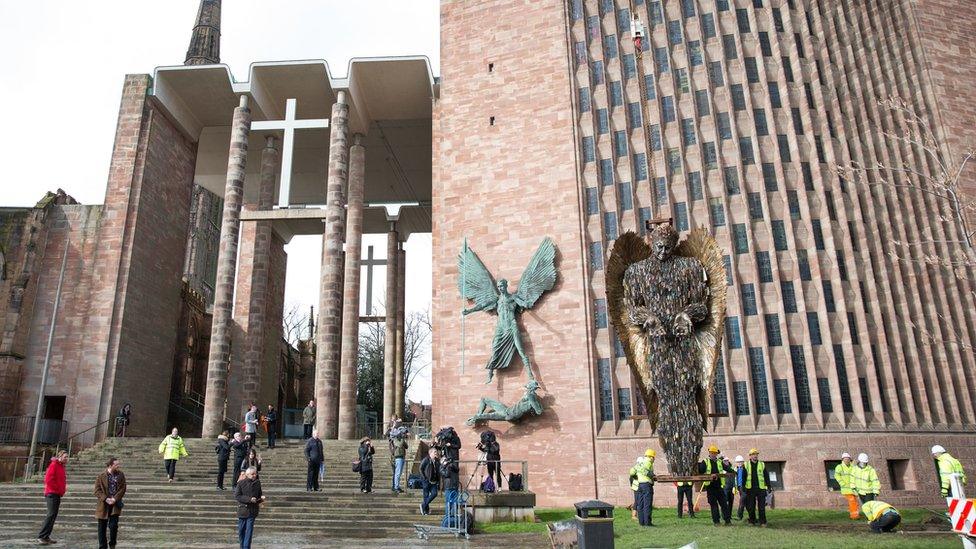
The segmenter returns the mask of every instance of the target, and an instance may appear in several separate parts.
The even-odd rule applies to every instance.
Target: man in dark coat
[[[420,473],[423,483],[423,499],[420,505],[421,515],[429,515],[430,511],[429,504],[437,497],[440,478],[440,473],[439,460],[436,448],[430,448],[428,456],[424,457],[420,464]]]
[[[304,454],[308,463],[306,491],[320,491],[319,484],[319,472],[324,460],[324,451],[321,439],[320,441],[318,430],[313,430],[311,436],[306,443],[304,450]]]
[[[274,449],[275,446],[278,414],[273,405],[269,404],[265,417],[268,439],[268,449]]]
[[[224,478],[227,470],[231,452],[231,447],[228,439],[229,435],[229,431],[224,431],[217,439],[214,449],[216,454],[218,467],[217,482],[217,490],[224,490]]]
[[[242,464],[246,459],[249,449],[240,432],[234,434],[234,439],[228,444],[234,453],[233,459],[234,459],[232,487],[236,487],[242,468]]]
[[[248,467],[245,472],[245,478],[241,480],[235,488],[234,495],[238,505],[238,532],[241,549],[250,549],[253,533],[254,522],[259,513],[260,505],[265,502],[266,498],[263,494],[260,481],[257,477],[257,471],[255,467]]]
[[[125,476],[119,468],[120,459],[111,457],[106,464],[106,470],[97,477],[94,486],[94,494],[98,501],[95,516],[98,522],[98,531],[99,549],[115,549],[117,542],[118,522],[123,506],[123,498],[126,491],[126,485]]]

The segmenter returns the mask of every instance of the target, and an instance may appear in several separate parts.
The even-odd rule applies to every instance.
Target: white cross
[[[368,245],[367,258],[361,261],[361,265],[366,267],[367,271],[366,296],[366,316],[372,316],[372,302],[373,276],[373,270],[374,266],[383,266],[387,264],[386,260],[374,259],[374,247]]]
[[[269,130],[283,130],[284,134],[281,165],[280,188],[278,206],[286,209],[289,205],[290,187],[291,183],[294,142],[294,133],[296,129],[329,128],[329,119],[313,119],[299,120],[295,119],[297,100],[289,97],[286,101],[286,112],[284,120],[274,120],[253,122],[251,126],[252,131]]]

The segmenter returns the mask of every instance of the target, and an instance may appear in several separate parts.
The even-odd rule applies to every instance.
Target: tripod
[[[478,475],[480,470],[483,466],[487,469],[487,452],[483,451],[479,456],[477,464],[472,472],[466,485],[466,489],[470,486],[470,482]],[[501,479],[502,475],[499,461],[496,464],[498,471],[498,478]],[[500,481],[498,486],[496,486],[496,491],[500,491],[501,489]],[[479,488],[480,490],[480,483]]]

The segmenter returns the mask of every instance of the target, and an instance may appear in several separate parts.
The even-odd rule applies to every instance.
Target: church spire
[[[220,62],[220,38],[221,0],[201,0],[195,27],[194,27],[184,65],[200,65],[215,64]]]

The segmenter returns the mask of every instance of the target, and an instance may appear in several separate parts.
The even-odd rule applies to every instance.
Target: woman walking
[[[369,437],[362,437],[358,451],[360,467],[359,471],[360,475],[360,485],[361,493],[369,493],[372,491],[373,471],[373,456],[376,450],[372,445]]]
[[[168,478],[168,482],[173,482],[175,475],[177,461],[183,457],[189,456],[183,441],[178,433],[178,429],[174,427],[170,435],[167,435],[160,444],[158,449],[159,453],[163,454],[164,462]]]
[[[257,450],[255,447],[251,447],[246,457],[243,465],[241,468],[245,470],[249,468],[253,468],[260,473],[262,466],[262,460],[259,455]]]
[[[125,403],[120,410],[116,419],[116,424],[115,437],[124,437],[126,433],[128,425],[129,425],[131,416],[131,403]]]
[[[126,491],[126,485],[125,476],[119,468],[120,459],[112,457],[107,461],[106,468],[96,479],[94,489],[94,494],[98,500],[95,516],[98,522],[98,531],[99,549],[115,549],[117,543],[118,523],[123,506],[123,498]]]

